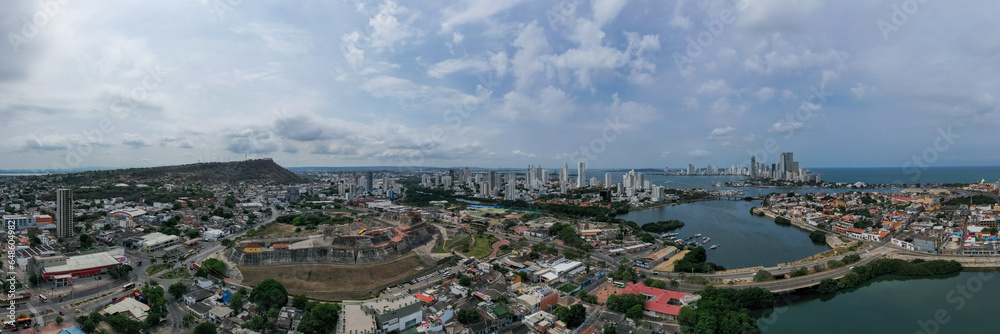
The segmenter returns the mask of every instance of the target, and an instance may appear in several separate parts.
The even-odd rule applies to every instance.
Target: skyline
[[[746,164],[754,153],[760,163],[776,163],[780,152],[795,152],[796,158],[812,168],[1000,166],[1000,157],[989,156],[1000,111],[997,54],[1000,44],[982,34],[1000,28],[988,15],[1000,9],[1000,4],[984,1],[957,7],[929,1],[903,11],[901,1],[826,3],[818,1],[681,1],[658,3],[568,0],[556,2],[510,2],[462,1],[442,9],[431,2],[366,2],[308,3],[280,6],[212,1],[157,4],[22,2],[5,4],[0,23],[8,42],[0,46],[0,130],[3,134],[0,169],[105,168],[146,167],[193,163],[203,158],[270,157],[285,167],[418,166],[521,167],[538,164],[550,169],[584,160],[588,169],[644,168]]]

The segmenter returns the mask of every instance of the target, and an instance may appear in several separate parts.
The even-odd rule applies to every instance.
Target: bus
[[[4,330],[10,330],[17,331],[19,326],[22,329],[26,329],[31,327],[32,320],[29,316],[25,318],[18,318],[16,321],[4,322]]]
[[[10,298],[4,298],[4,300],[3,304],[16,304],[25,302],[29,300],[32,295],[31,293],[21,293],[19,294],[14,296]]]
[[[43,303],[47,302],[47,298],[48,299],[44,294],[39,294],[39,298]]]
[[[122,290],[127,290],[131,289],[135,287],[135,283],[134,283],[131,282],[124,285],[123,284]]]
[[[613,282],[613,286],[620,288],[625,288],[626,286],[626,284],[622,282]]]

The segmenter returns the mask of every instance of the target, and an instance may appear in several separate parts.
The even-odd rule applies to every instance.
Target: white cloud
[[[475,73],[483,72],[488,70],[492,67],[483,60],[475,59],[465,58],[463,59],[449,59],[433,65],[427,71],[428,75],[435,78],[441,78],[455,72],[464,71]]]
[[[286,56],[295,56],[309,51],[315,47],[312,41],[313,39],[310,34],[302,30],[287,24],[254,22],[233,29],[234,32],[241,33],[250,33],[256,35],[264,44],[267,49],[277,52]]]
[[[728,126],[724,128],[716,128],[711,131],[708,137],[709,140],[729,140],[736,131],[736,127]]]
[[[480,22],[497,13],[513,7],[526,0],[507,0],[503,1],[489,0],[465,0],[442,10],[442,18],[441,29],[444,31],[450,31],[456,26],[472,22]]]
[[[689,155],[695,157],[701,157],[710,156],[711,154],[712,153],[706,150],[695,150],[689,152]]]
[[[593,8],[594,20],[599,26],[602,26],[613,20],[627,3],[629,0],[593,0],[592,3]]]
[[[143,136],[137,133],[121,133],[121,144],[129,146],[136,148],[150,146],[151,142],[143,137]]]
[[[692,25],[691,20],[687,17],[682,14],[684,0],[678,0],[675,5],[673,15],[668,24],[669,26],[682,29],[687,30],[691,29]]]
[[[722,96],[726,96],[734,94],[736,91],[727,84],[726,80],[722,79],[715,79],[707,81],[703,84],[697,89],[697,93],[700,94]]]
[[[693,97],[685,97],[682,99],[682,103],[684,107],[690,110],[695,110],[700,108],[700,105],[697,99]]]
[[[777,133],[793,131],[800,129],[804,126],[804,122],[775,122],[768,131],[772,133]]]
[[[566,116],[572,114],[575,107],[572,101],[565,92],[552,86],[542,89],[537,97],[530,96],[514,91],[507,93],[504,97],[504,105],[497,111],[500,116],[513,120],[529,119],[550,122],[561,120]]]
[[[851,93],[855,96],[856,99],[861,99],[871,93],[874,89],[870,86],[866,84],[859,82],[850,88]]]
[[[513,150],[512,154],[513,154],[516,156],[531,158],[535,158],[538,156],[537,155],[533,153],[529,153],[522,151],[518,149],[519,150]]]
[[[766,102],[773,98],[775,95],[775,89],[768,87],[761,87],[755,94],[758,99],[762,102]]]
[[[400,102],[407,102],[420,101],[424,100],[441,104],[448,104],[450,105],[478,101],[478,98],[471,96],[450,88],[416,84],[410,80],[389,76],[379,76],[366,81],[362,84],[360,88],[375,97],[384,98],[388,97]]]
[[[458,44],[459,44],[463,41],[464,37],[464,35],[458,32],[454,32],[452,42],[457,45]]]

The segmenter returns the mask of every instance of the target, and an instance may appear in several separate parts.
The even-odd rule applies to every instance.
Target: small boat
[[[714,244],[716,245],[713,245],[708,249],[713,250],[719,247],[720,245],[718,244]]]
[[[683,243],[685,240],[679,238],[674,240],[672,240],[676,243]]]
[[[710,238],[706,237],[703,240],[703,244],[709,242],[710,240]]]
[[[703,235],[699,233],[697,233],[692,236],[694,237],[700,237]]]

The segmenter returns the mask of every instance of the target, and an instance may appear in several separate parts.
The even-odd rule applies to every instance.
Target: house
[[[532,229],[534,230],[529,230],[524,233],[525,237],[543,239],[548,237],[548,231],[543,229]]]
[[[208,319],[209,314],[213,306],[209,305],[204,302],[200,302],[192,304],[187,306],[192,315],[199,319]]]
[[[224,319],[228,318],[232,315],[233,311],[232,309],[226,306],[217,306],[209,310],[208,316],[211,320],[215,321],[220,322]]]
[[[108,315],[121,314],[126,316],[127,318],[138,321],[144,321],[150,308],[145,304],[133,298],[126,298],[100,311],[104,315]]]
[[[201,289],[197,289],[187,293],[182,296],[185,302],[189,305],[197,303],[209,298],[215,294],[209,290]]]
[[[247,253],[257,253],[261,252],[261,245],[257,243],[249,243],[244,246],[244,251]]]
[[[670,320],[676,320],[681,308],[701,298],[700,297],[689,293],[680,292],[662,289],[648,287],[641,283],[631,283],[630,281],[622,291],[623,294],[641,294],[646,296],[647,300],[643,305],[644,314],[651,317],[660,318]]]

